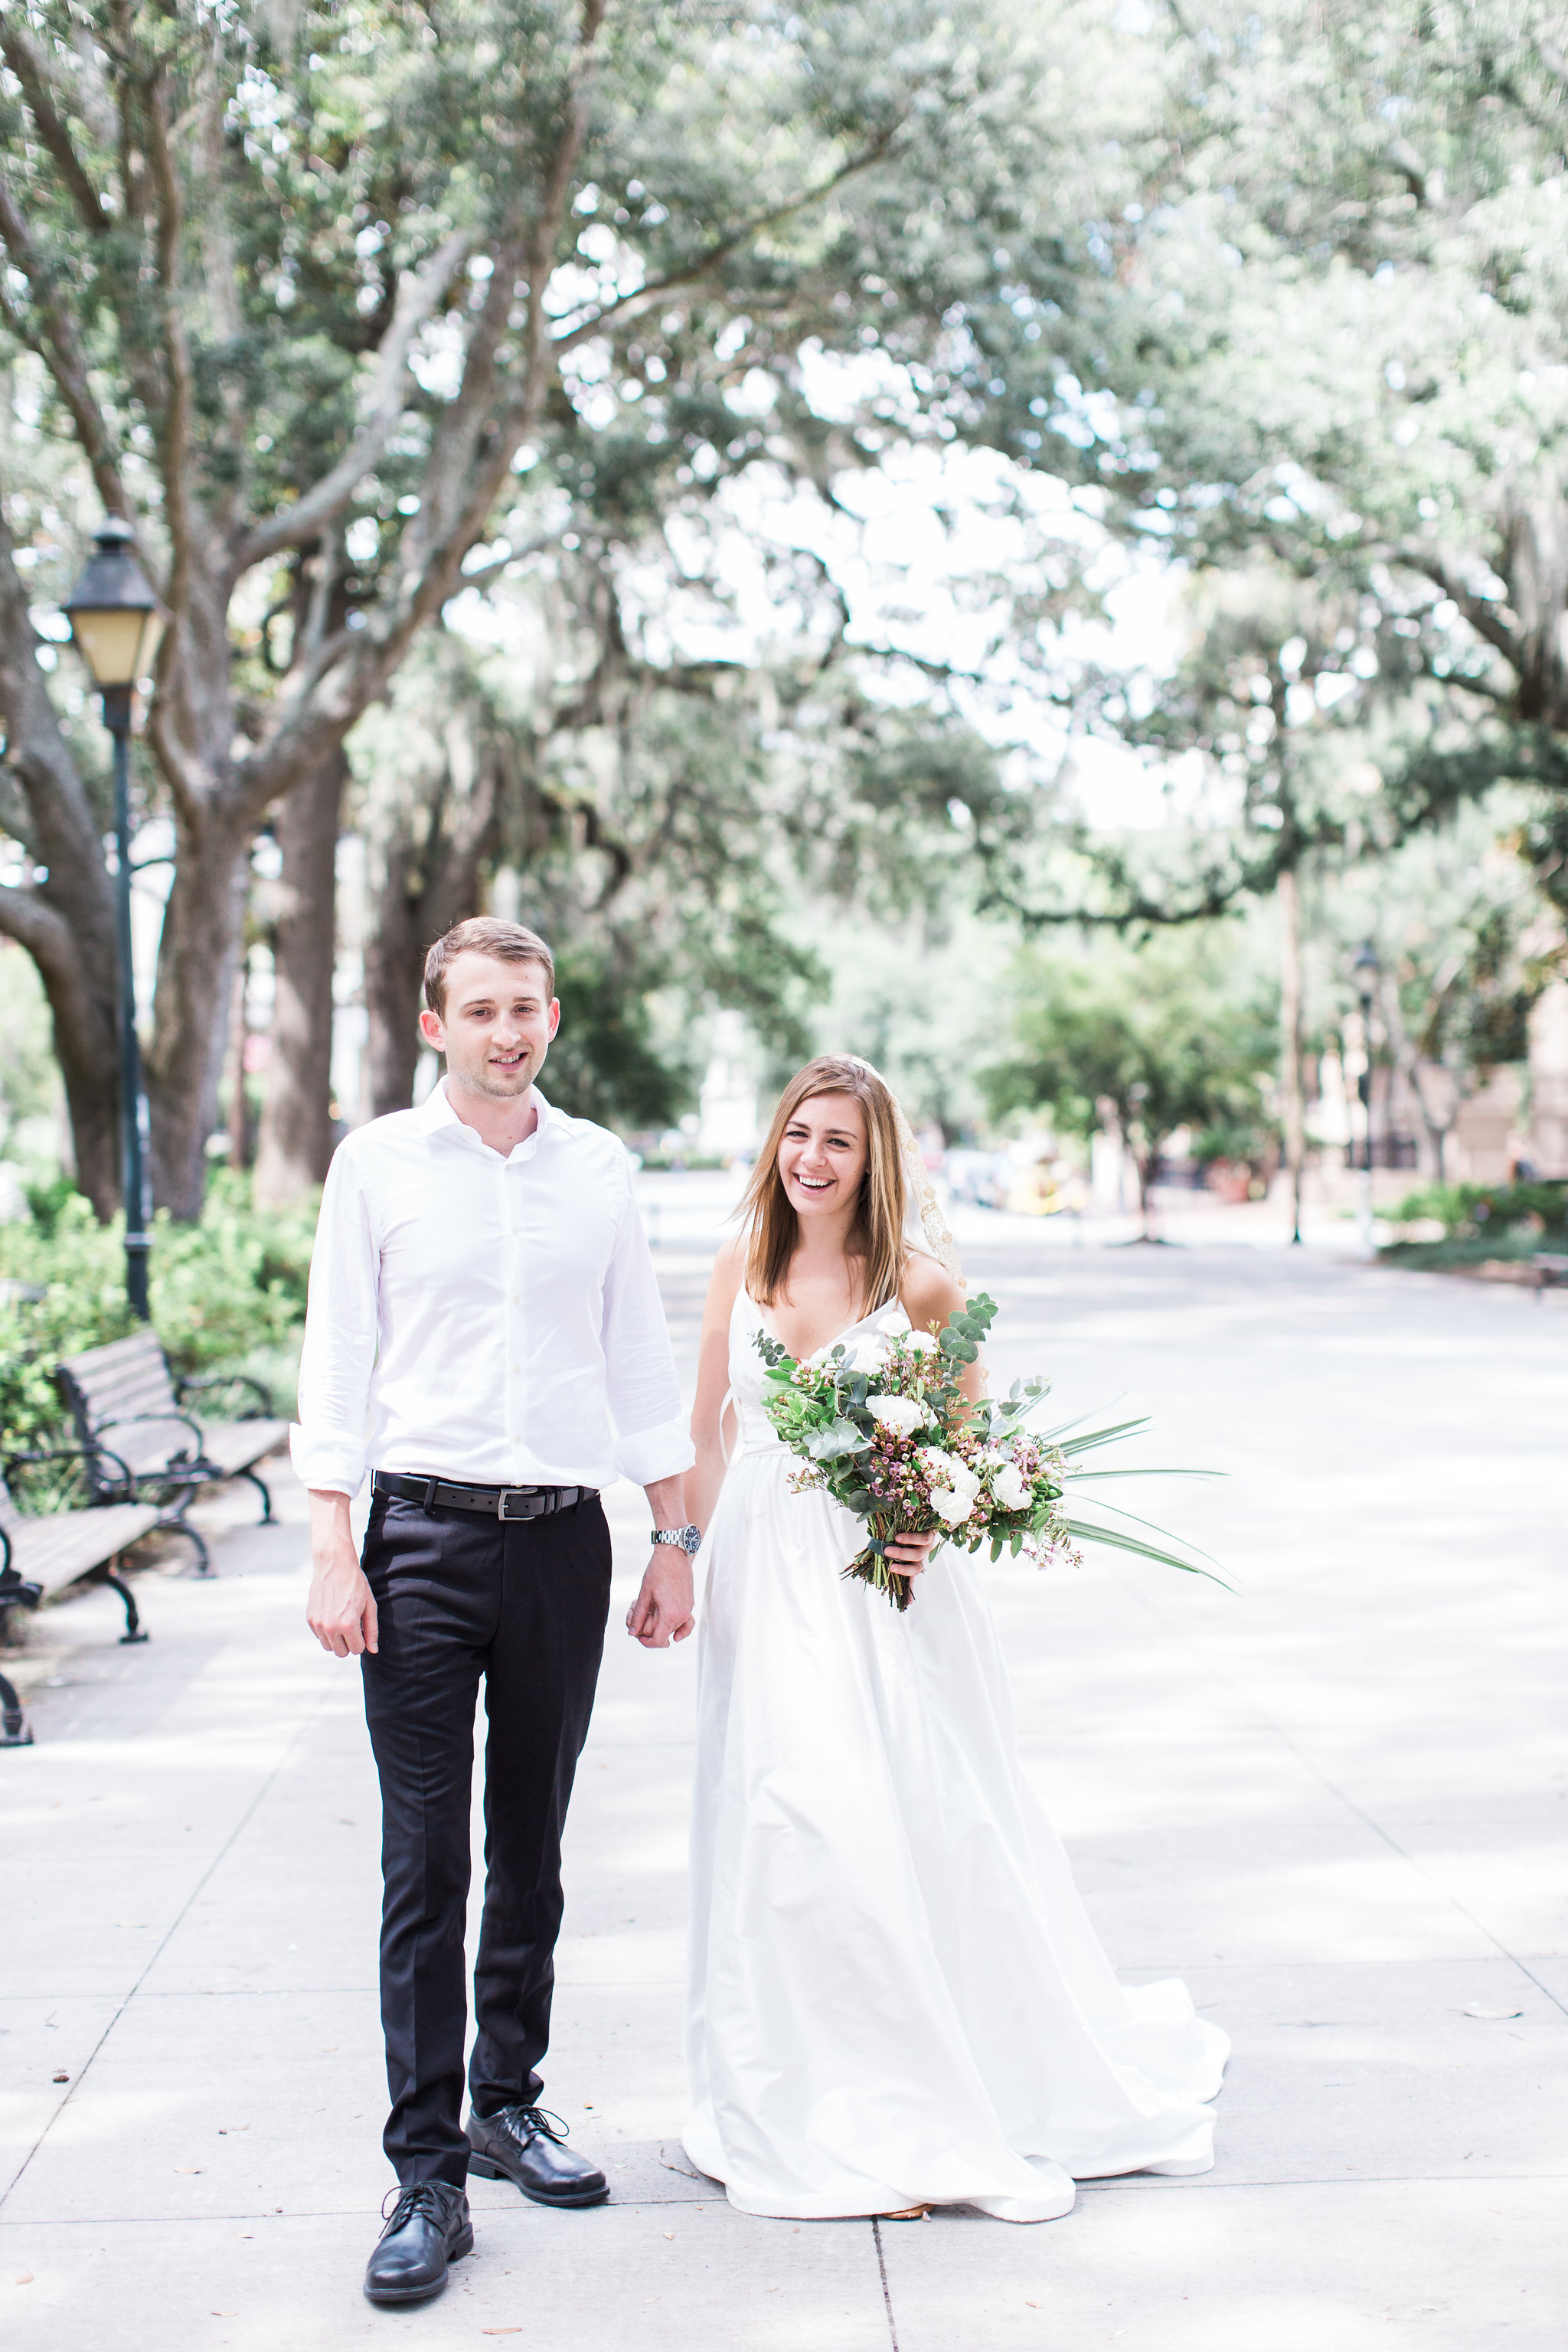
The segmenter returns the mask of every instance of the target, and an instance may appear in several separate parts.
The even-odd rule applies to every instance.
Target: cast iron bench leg
[[[0,1673],[0,1747],[10,1748],[34,1745],[32,1728],[26,1724],[17,1692],[7,1677]]]
[[[254,1485],[260,1495],[263,1506],[261,1524],[275,1524],[270,1494],[264,1481],[253,1467],[237,1474]]]
[[[210,1554],[205,1538],[198,1529],[188,1524],[184,1515],[191,1498],[188,1494],[184,1503],[156,1523],[155,1531],[164,1531],[184,1536],[195,1549],[198,1577],[209,1577],[212,1573]]]
[[[106,1570],[102,1579],[121,1598],[126,1611],[126,1632],[121,1638],[121,1646],[147,1642],[149,1635],[141,1626],[135,1601],[130,1586],[113,1570]]]

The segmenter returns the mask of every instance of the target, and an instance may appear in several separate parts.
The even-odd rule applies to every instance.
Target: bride
[[[1212,2167],[1212,2112],[1229,2045],[1174,1981],[1128,1990],[1115,1980],[1018,1762],[1011,1694],[996,1632],[971,1556],[906,1537],[889,1557],[921,1584],[908,1613],[839,1573],[862,1541],[855,1521],[822,1494],[791,1492],[794,1463],[762,1412],[761,1330],[802,1359],[842,1340],[868,1360],[890,1333],[942,1326],[963,1297],[950,1245],[901,1110],[865,1062],[826,1056],[805,1066],[786,1087],[744,1199],[745,1232],[718,1260],[704,1313],[689,1516],[705,1529],[687,2045],[693,2101],[684,2147],[741,2211],[800,2220],[868,2214],[912,2219],[931,2204],[971,2204],[1008,2221],[1045,2221],[1072,2209],[1075,2180],[1140,2171],[1196,2174]],[[732,1400],[740,1450],[726,1468]]]

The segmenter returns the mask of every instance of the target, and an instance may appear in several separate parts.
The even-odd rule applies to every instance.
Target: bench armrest
[[[8,1538],[4,1538],[4,1531],[0,1529],[0,1538],[5,1540],[5,1564],[0,1567],[0,1610],[20,1605],[36,1610],[44,1598],[44,1587],[40,1582],[22,1578],[19,1571],[10,1565],[11,1552]]]
[[[53,1448],[32,1453],[12,1452],[0,1458],[0,1475],[9,1486],[12,1470],[16,1467],[27,1467],[49,1462],[75,1460],[95,1465],[110,1465],[114,1474],[114,1482],[121,1490],[121,1499],[130,1499],[134,1494],[135,1479],[128,1465],[120,1455],[108,1447],[95,1443],[91,1448]]]
[[[180,1423],[188,1428],[195,1440],[198,1457],[203,1441],[203,1433],[198,1423],[189,1415],[173,1408],[132,1415],[115,1416],[104,1421],[92,1433],[93,1445],[98,1446],[101,1432],[132,1427],[138,1424]]]
[[[183,1404],[187,1395],[216,1387],[243,1387],[252,1391],[259,1409],[240,1418],[274,1418],[274,1405],[270,1391],[263,1382],[245,1373],[214,1373],[205,1375],[180,1377],[175,1382],[176,1400]]]

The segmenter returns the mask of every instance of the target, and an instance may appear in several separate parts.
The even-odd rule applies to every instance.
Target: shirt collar
[[[433,1136],[444,1129],[459,1129],[473,1134],[458,1117],[447,1097],[447,1080],[444,1075],[432,1088],[425,1102],[413,1114],[418,1131]],[[563,1122],[564,1115],[551,1105],[536,1084],[532,1094],[539,1117],[533,1132],[517,1150],[521,1150],[541,1141],[550,1130]]]

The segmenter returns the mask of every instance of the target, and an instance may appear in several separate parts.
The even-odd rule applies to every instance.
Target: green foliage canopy
[[[1253,1136],[1270,1124],[1268,1094],[1278,1051],[1274,1010],[1237,988],[1236,964],[1206,936],[1152,940],[1141,952],[1102,940],[1080,957],[1027,955],[1017,975],[1016,1053],[980,1074],[994,1114],[1047,1108],[1063,1130],[1085,1134],[1110,1118],[1134,1156],[1144,1207],[1161,1146],[1175,1129],[1239,1129]]]

